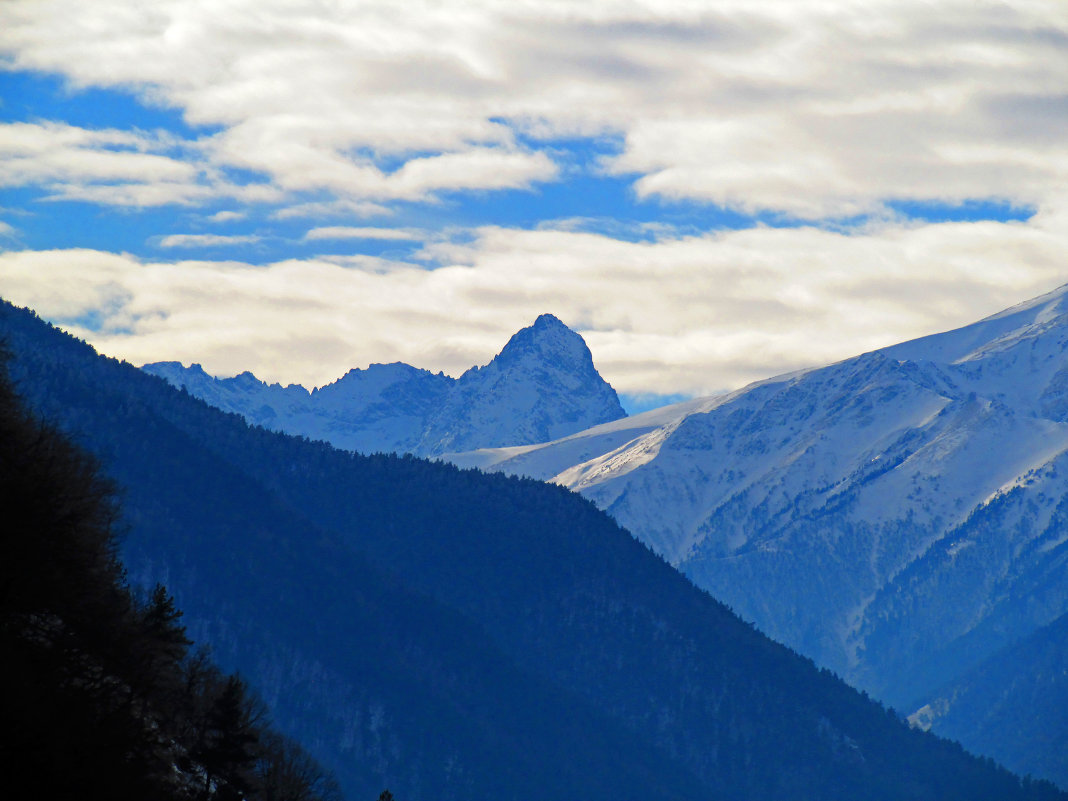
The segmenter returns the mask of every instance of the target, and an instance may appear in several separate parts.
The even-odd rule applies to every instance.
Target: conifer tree
[[[203,796],[221,801],[238,801],[252,791],[252,774],[257,756],[258,734],[256,726],[258,714],[245,682],[239,676],[231,675],[226,678],[218,695],[212,700],[207,717],[206,735],[196,755],[205,773]]]

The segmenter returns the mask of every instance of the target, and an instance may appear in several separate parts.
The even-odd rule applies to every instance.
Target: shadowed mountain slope
[[[948,686],[933,695],[910,719],[918,725],[929,727],[933,725],[946,736],[967,741],[975,752],[1012,762],[1021,773],[1049,778],[1062,786],[1068,786],[1068,752],[1063,746],[1068,740],[1068,670],[1068,615],[1063,615],[1054,622],[1034,632],[1024,639],[1000,650]]]

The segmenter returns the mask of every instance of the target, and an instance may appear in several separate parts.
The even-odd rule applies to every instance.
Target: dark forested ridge
[[[79,799],[206,801],[335,801],[341,797],[335,782],[300,746],[270,729],[265,710],[238,675],[223,675],[202,652],[191,652],[179,611],[161,584],[141,598],[129,589],[116,553],[114,493],[93,459],[56,430],[27,415],[0,364],[0,506],[6,519],[0,541],[0,659],[5,679],[0,689],[0,778],[6,798]]]
[[[351,798],[373,796],[385,785],[405,799],[493,798],[1030,799],[1062,797],[1049,785],[1026,783],[950,743],[908,728],[891,713],[752,629],[661,561],[586,501],[558,487],[467,471],[410,458],[364,457],[253,428],[125,365],[104,358],[25,311],[0,307],[0,334],[10,342],[18,385],[36,407],[94,451],[121,487],[129,534],[123,549],[133,580],[167,582],[186,610],[191,632],[208,639],[227,668],[242,668],[275,710],[277,720],[337,772]]]
[[[1068,741],[1068,615],[1063,615],[1057,620],[998,652],[927,700],[920,717],[926,724],[936,719],[948,736],[958,738],[978,753],[987,754],[999,751],[1023,772],[1050,777],[1062,786],[1068,786],[1068,752],[1058,745]]]

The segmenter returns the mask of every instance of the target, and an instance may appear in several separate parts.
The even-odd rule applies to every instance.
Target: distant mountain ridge
[[[907,712],[985,659],[1068,612],[1068,286],[1050,293],[960,329],[875,351],[834,364],[760,382],[728,395],[693,401],[607,424],[544,445],[486,450],[451,457],[456,463],[551,480],[581,492],[702,586],[766,632]],[[1009,765],[1068,784],[1068,766],[1055,775],[1039,772],[1058,762],[1035,755]],[[1046,747],[1064,750],[1068,743],[1051,741]],[[990,736],[980,745],[990,753]]]
[[[299,385],[266,384],[248,372],[224,380],[211,377],[197,363],[187,368],[176,362],[147,363],[143,368],[221,409],[241,414],[250,422],[274,430],[326,441],[339,448],[363,452],[397,452],[428,456],[487,447],[544,442],[626,416],[613,389],[596,371],[586,342],[554,316],[544,313],[530,326],[517,332],[489,364],[469,369],[458,379],[399,363],[370,365],[366,370],[353,369],[333,383],[310,391]]]

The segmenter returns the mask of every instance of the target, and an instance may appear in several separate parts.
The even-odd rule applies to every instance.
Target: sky
[[[24,305],[109,354],[136,363],[176,359],[224,377],[249,369],[264,380],[322,386],[354,367],[395,360],[454,375],[493,358],[511,334],[548,311],[584,336],[599,370],[633,409],[722,390],[971,322],[1068,282],[1068,4],[1060,0],[713,0],[480,2],[476,0],[4,0],[0,5],[0,297]]]

